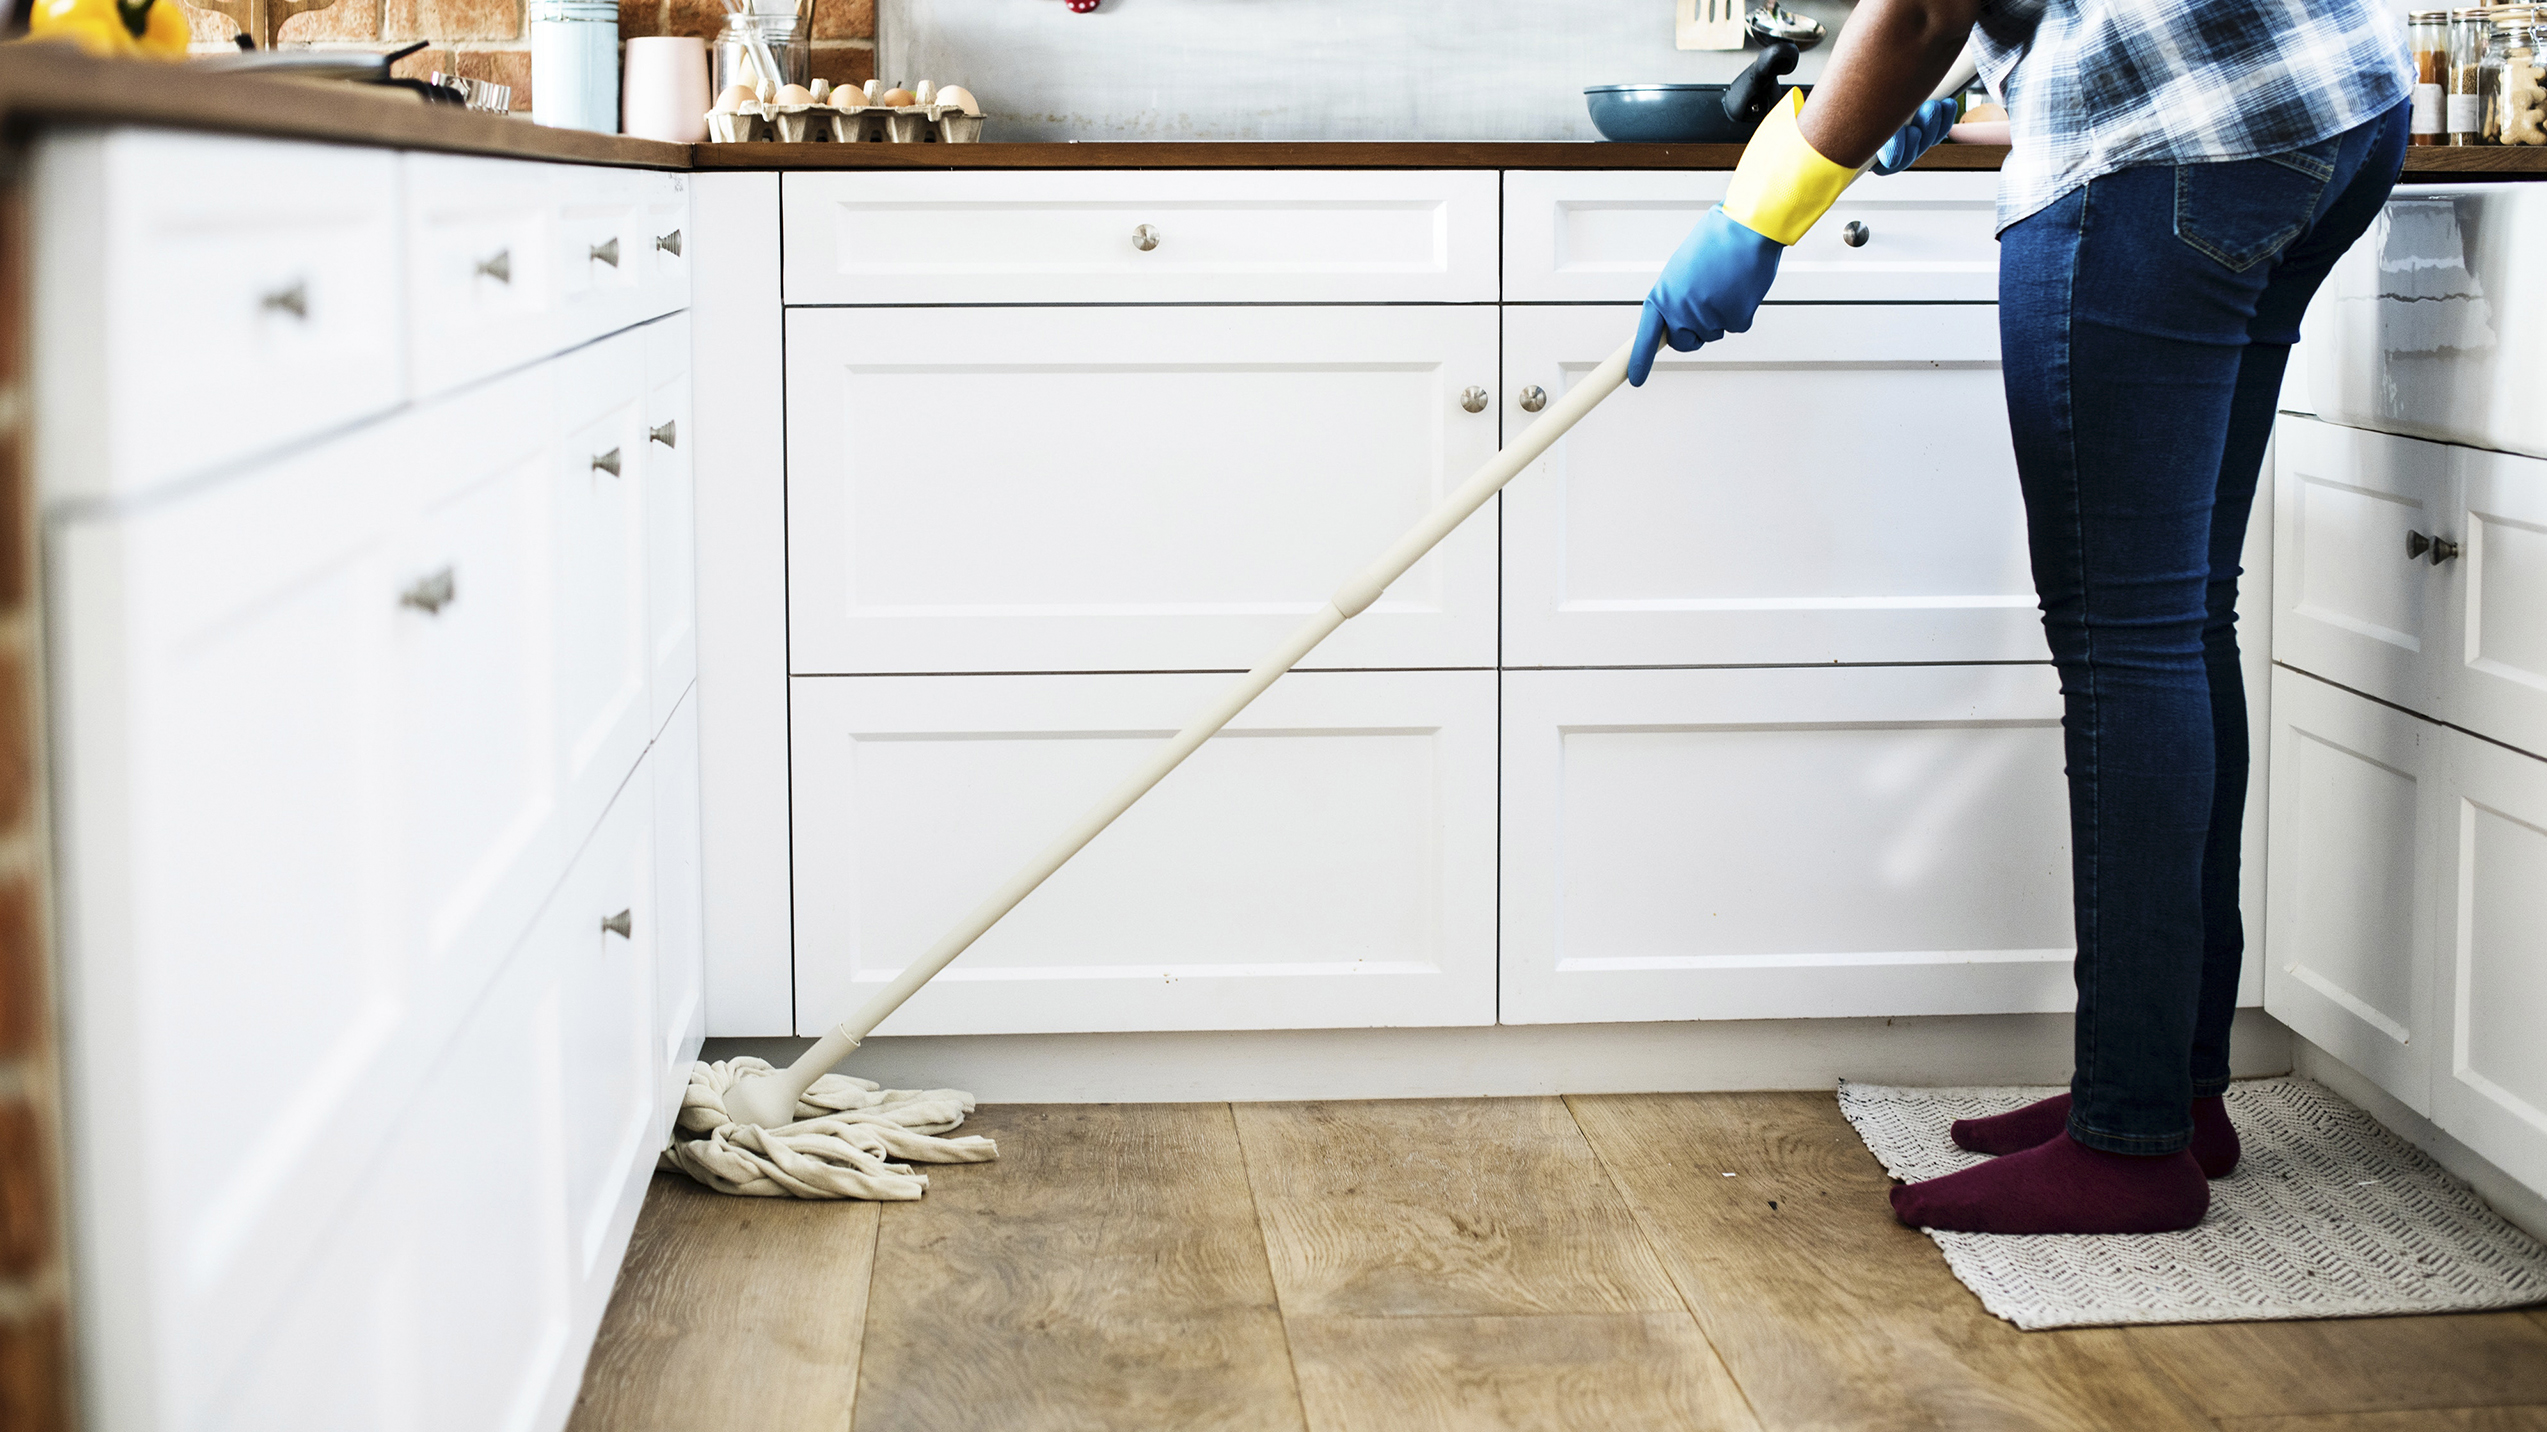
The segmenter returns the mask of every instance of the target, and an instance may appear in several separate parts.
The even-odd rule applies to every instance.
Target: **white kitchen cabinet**
[[[685,694],[648,753],[644,769],[652,786],[655,921],[652,939],[657,958],[655,1016],[656,1056],[663,1090],[656,1118],[658,1144],[667,1138],[704,1035],[705,952],[702,871],[702,838],[698,698],[695,691]]]
[[[1497,296],[1497,176],[1489,171],[1252,171],[794,172],[781,177],[787,305],[1044,303],[1493,302]]]
[[[1504,174],[1503,296],[1506,302],[1641,302],[1663,264],[1726,190],[1731,171],[1515,171]],[[1998,296],[1995,214],[1996,175],[1917,173],[1863,179],[1848,191],[1810,233],[1782,256],[1772,305],[1802,302],[1995,302]]]
[[[2273,653],[2275,660],[2410,709],[2433,712],[2446,677],[2447,599],[2456,564],[2434,564],[2432,539],[2465,542],[2452,517],[2457,505],[2449,450],[2438,445],[2294,417],[2281,419],[2274,444],[2276,471]]]
[[[2336,264],[2311,311],[2304,353],[2314,412],[2332,422],[2547,458],[2547,356],[2529,336],[2531,318],[2547,301],[2547,266],[2538,262],[2537,234],[2547,222],[2547,192],[2533,183],[2403,189],[2390,199],[2372,230]]]
[[[1248,668],[1497,449],[1498,407],[1466,412],[1462,391],[1496,384],[1496,312],[1489,307],[1438,306],[791,311],[787,328],[789,648],[795,673],[1140,671]],[[1480,514],[1308,659],[1312,667],[1486,667],[1495,664],[1496,555],[1493,514]]]
[[[2025,523],[2005,415],[1992,306],[1771,306],[1750,332],[1683,356],[1665,351],[1644,388],[1616,393],[1504,492],[1504,664],[1515,667],[2048,659],[2026,553]],[[1497,399],[1512,426],[1527,421],[1520,395],[1533,388],[1554,396],[1579,381],[1635,330],[1635,308],[1579,305],[1507,309],[1504,376]]]
[[[404,288],[413,326],[412,375],[418,393],[433,394],[534,361],[558,350],[561,278],[550,234],[554,226],[553,179],[548,167],[527,162],[455,155],[415,154],[400,156],[404,174]]]
[[[2436,729],[2438,820],[2430,847],[2436,866],[2435,1008],[2431,1026],[2442,1038],[2432,1070],[2431,1114],[2437,1124],[2531,1188],[2547,1188],[2547,1039],[2542,1039],[2539,1012],[2547,1009],[2547,762],[2456,731]]]
[[[1490,672],[1300,673],[1277,684],[880,1028],[889,1034],[1487,1024],[1495,1021],[1495,675]],[[796,678],[793,705],[797,1023],[817,1033],[847,1015],[1119,780],[1220,688],[1220,675]]]
[[[697,673],[697,633],[694,452],[698,430],[692,414],[690,374],[690,325],[686,312],[648,325],[645,330],[647,396],[643,418],[646,436],[642,474],[646,555],[650,732],[658,731]]]
[[[2445,562],[2438,577],[2450,611],[2447,669],[2437,714],[2452,724],[2539,755],[2547,755],[2547,459],[2451,447],[2456,508],[2442,528],[2463,547],[2460,558]]]
[[[35,150],[33,260],[43,280],[32,284],[33,389],[42,478],[49,496],[130,496],[318,437],[390,410],[404,395],[402,307],[397,288],[398,157],[384,151],[130,129],[53,136]]]
[[[2073,1003],[2068,837],[2057,682],[2048,665],[1759,670],[1513,671],[1504,673],[1502,792],[1502,1023],[1535,1023],[1899,1015],[2065,1010]]]
[[[2431,1110],[2433,884],[2431,867],[2440,806],[2434,789],[2440,727],[2288,669],[2275,670],[2272,695],[2271,848],[2265,964],[2265,1008],[2420,1113]]]
[[[646,334],[633,331],[567,354],[553,365],[559,436],[551,450],[552,556],[556,595],[553,646],[562,807],[568,830],[579,834],[590,827],[641,753],[650,734],[647,548],[645,530],[650,441],[647,434]]]

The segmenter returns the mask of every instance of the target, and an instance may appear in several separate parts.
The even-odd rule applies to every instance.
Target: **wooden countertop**
[[[1742,146],[1576,142],[1152,142],[925,144],[677,144],[543,127],[528,121],[423,104],[405,92],[204,72],[177,65],[92,59],[59,45],[0,45],[0,120],[21,131],[31,124],[69,122],[138,124],[296,139],[648,168],[713,170],[1228,169],[1234,168],[1723,170],[1733,168]],[[2547,179],[2547,149],[2423,147],[2408,150],[2405,178],[2411,184]],[[1924,171],[1990,171],[2001,166],[2003,147],[1940,145],[1915,166]]]

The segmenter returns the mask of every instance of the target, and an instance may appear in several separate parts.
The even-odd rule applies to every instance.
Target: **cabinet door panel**
[[[405,175],[406,296],[413,322],[413,379],[416,393],[430,397],[482,377],[528,364],[561,348],[560,281],[552,235],[556,223],[549,168],[529,161],[418,153],[399,156]]]
[[[1285,679],[1088,847],[882,1028],[888,1034],[1480,1024],[1493,1022],[1493,673],[1310,673]],[[845,1016],[1111,787],[1216,691],[1221,676],[798,678],[793,685],[798,1028],[816,1032]]]
[[[654,944],[657,954],[656,1034],[665,1095],[656,1117],[659,1136],[666,1137],[704,1033],[704,940],[698,699],[695,693],[685,697],[648,753],[646,767],[652,784],[656,910]]]
[[[2442,812],[2436,852],[2440,862],[2440,1024],[2448,1034],[2444,1054],[2433,1074],[2432,1114],[2439,1125],[2532,1188],[2547,1187],[2547,1022],[2547,763],[2450,730],[2438,734],[2445,749]]]
[[[563,810],[570,840],[582,838],[641,754],[648,734],[645,513],[646,449],[643,334],[626,334],[566,356],[556,364],[558,400],[565,427],[553,457],[553,540],[556,611],[555,664]]]
[[[647,563],[650,731],[659,730],[696,673],[696,572],[693,457],[697,434],[692,415],[689,363],[690,328],[687,314],[676,314],[646,328],[648,398],[644,418],[647,434],[643,469]]]
[[[791,669],[811,673],[1246,669],[1493,453],[1498,442],[1495,411],[1464,412],[1460,392],[1495,381],[1495,311],[1480,307],[795,311],[787,319]],[[1496,573],[1492,518],[1481,514],[1309,659],[1323,667],[1492,665]]]
[[[2272,807],[2265,987],[2266,1009],[2418,1111],[2430,1111],[2430,936],[2428,869],[2418,851],[2430,831],[2430,760],[2435,726],[2286,669],[2274,673],[2270,795]]]
[[[1615,395],[1505,491],[1505,661],[1512,666],[2039,660],[2047,655],[2033,592],[1998,365],[1995,309],[1985,306],[1893,308],[1771,307],[1752,332],[1688,355],[1664,354],[1645,388]],[[1635,309],[1577,306],[1506,311],[1506,422],[1525,422],[1515,397],[1527,385],[1556,393],[1582,378],[1635,329]]]
[[[2547,460],[2466,449],[2449,450],[2459,474],[2460,509],[2447,534],[2463,543],[2463,557],[2446,565],[2443,590],[2450,594],[2456,629],[2440,703],[2443,720],[2547,757]]]
[[[574,1111],[564,1136],[567,1203],[579,1322],[590,1327],[600,1315],[652,1163],[649,1142],[658,1108],[660,1055],[654,1032],[656,968],[651,783],[640,776],[621,791],[553,897],[533,936],[561,968],[563,1082],[566,1107]]]
[[[2276,434],[2275,660],[2403,706],[2429,712],[2439,689],[2432,669],[2442,630],[2444,574],[2409,550],[2409,534],[2442,535],[2452,508],[2448,450],[2436,445],[2287,417]]]
[[[1504,673],[1502,1021],[1506,1023],[1852,1016],[2068,1009],[2073,1000],[2067,838],[2057,684],[2048,666],[1759,671],[1529,671]]]

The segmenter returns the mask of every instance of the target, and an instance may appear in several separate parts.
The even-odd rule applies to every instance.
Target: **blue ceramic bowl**
[[[1757,120],[1737,124],[1724,113],[1725,84],[1678,83],[1589,87],[1584,91],[1591,120],[1605,140],[1635,142],[1734,143],[1746,141],[1757,126]]]

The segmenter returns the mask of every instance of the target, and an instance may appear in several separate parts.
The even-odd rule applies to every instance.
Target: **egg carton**
[[[873,100],[877,83],[870,80],[864,90],[844,90],[816,97],[813,102],[780,104],[747,97],[730,109],[711,110],[707,116],[710,141],[721,143],[769,141],[792,143],[816,142],[971,143],[980,141],[985,116],[968,111],[962,103],[937,103],[933,89],[924,82],[920,91],[930,102],[905,106],[840,103],[851,97]]]

